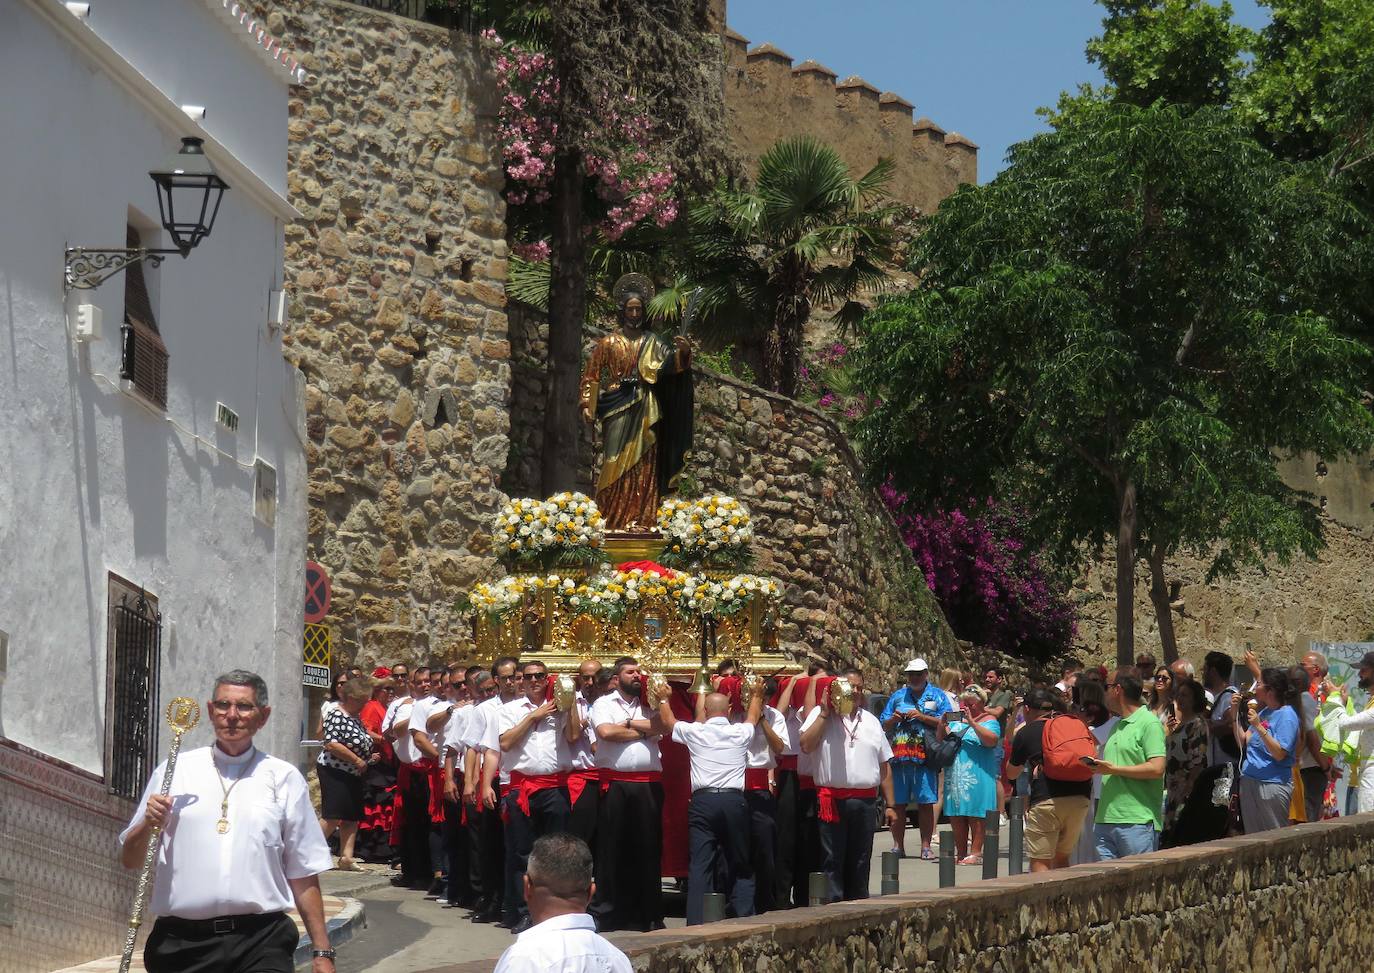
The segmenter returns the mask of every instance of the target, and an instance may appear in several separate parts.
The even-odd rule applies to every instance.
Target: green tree
[[[894,164],[884,159],[856,180],[833,147],[806,136],[780,141],[761,156],[752,186],[745,188],[723,183],[691,208],[681,253],[682,271],[674,285],[658,295],[652,309],[658,317],[673,320],[686,305],[690,292],[698,290],[699,327],[710,340],[762,344],[760,379],[764,385],[787,396],[797,395],[804,326],[815,304],[840,303],[836,317],[843,328],[855,324],[865,309],[858,297],[886,287],[897,227],[907,210],[888,201],[887,188]]]
[[[885,302],[866,318],[860,380],[882,403],[859,422],[858,435],[868,461],[919,502],[951,497],[1016,496],[1031,513],[1034,535],[1054,539],[1065,562],[1115,541],[1117,655],[1126,664],[1134,654],[1133,600],[1137,559],[1156,565],[1180,547],[1212,552],[1217,573],[1271,554],[1284,558],[1320,547],[1322,530],[1310,497],[1287,488],[1277,475],[1275,455],[1311,450],[1330,458],[1374,444],[1374,421],[1359,395],[1357,377],[1370,352],[1334,328],[1330,278],[1343,272],[1351,233],[1368,228],[1314,168],[1277,161],[1238,120],[1218,108],[1109,103],[1012,149],[1009,167],[990,185],[963,188],[926,222],[910,263],[924,275],[915,292]]]
[[[1249,30],[1232,22],[1233,10],[1229,3],[1212,4],[1206,0],[1099,0],[1106,12],[1103,35],[1090,40],[1086,48],[1089,60],[1099,65],[1112,88],[1115,100],[1143,106],[1159,101],[1190,107],[1227,104],[1243,68],[1242,53],[1253,45],[1255,35]]]

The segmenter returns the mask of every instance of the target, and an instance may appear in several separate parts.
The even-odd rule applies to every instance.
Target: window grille
[[[121,329],[121,378],[130,382],[143,397],[165,409],[167,402],[168,351],[159,333],[142,263],[133,263],[126,270],[123,323]],[[139,231],[129,224],[126,228],[126,241],[129,249],[143,246]]]
[[[131,799],[139,797],[155,764],[158,717],[160,657],[162,619],[155,600],[144,591],[112,577],[110,591],[107,697],[108,783],[111,793]]]

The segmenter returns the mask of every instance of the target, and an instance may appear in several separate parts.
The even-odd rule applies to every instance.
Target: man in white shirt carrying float
[[[815,701],[815,682],[808,688],[807,705],[812,706],[803,723],[800,742],[803,751],[813,754],[821,846],[831,901],[868,898],[875,803],[880,789],[886,806],[885,819],[890,828],[899,815],[894,805],[890,761],[893,751],[880,722],[866,708],[862,674],[852,667],[841,673],[853,689],[853,712],[845,716],[834,711],[825,700]]]
[[[663,786],[658,738],[664,732],[660,720],[640,701],[643,684],[637,660],[629,656],[619,658],[612,666],[618,688],[596,699],[588,714],[597,735],[596,764],[600,773],[601,805],[597,829],[596,892],[590,907],[600,931],[623,930],[648,931],[664,927],[661,878]]]
[[[501,790],[508,782],[508,773],[500,771],[500,752],[497,719],[500,706],[519,697],[519,661],[513,657],[505,656],[495,659],[490,671],[498,693],[478,706],[472,714],[463,742],[468,748],[464,789],[464,800],[468,807],[470,825],[478,830],[478,853],[483,900],[471,916],[472,922],[510,925],[505,920],[511,913],[505,902],[505,850],[504,827],[500,817]]]
[[[446,858],[443,840],[444,810],[443,733],[454,704],[449,698],[451,678],[446,666],[437,663],[429,668],[429,694],[423,698],[417,698],[413,704],[407,728],[411,738],[412,751],[417,760],[411,765],[411,772],[424,778],[424,817],[416,810],[414,819],[420,832],[407,845],[431,880],[426,897],[432,901],[446,896],[445,880]],[[407,826],[412,818],[407,814]]]
[[[704,894],[716,890],[717,863],[722,860],[725,889],[738,917],[754,915],[754,874],[750,848],[750,811],[743,792],[748,754],[763,707],[763,684],[757,683],[753,688],[743,723],[729,722],[730,698],[719,692],[697,695],[695,722],[677,721],[668,699],[659,701],[659,719],[674,741],[687,747],[690,754],[691,798],[688,810],[689,836],[689,872],[685,923],[690,926],[704,923]]]
[[[149,973],[292,973],[299,933],[285,911],[295,905],[313,945],[312,973],[334,973],[334,952],[330,949],[318,876],[333,865],[303,777],[291,764],[256,750],[251,741],[270,716],[267,685],[258,674],[235,669],[217,678],[207,708],[216,743],[180,754],[168,796],[159,794],[166,763],[154,770],[133,818],[120,836],[122,865],[130,869],[142,866],[153,826],[163,827],[149,911],[157,917],[144,949],[144,964]]]
[[[595,889],[592,879],[592,855],[586,844],[574,835],[562,833],[540,837],[532,848],[523,882],[524,894],[534,926],[518,935],[517,941],[504,952],[495,968],[495,973],[631,973],[632,967],[626,955],[596,933],[594,920],[587,913],[588,903]]]
[[[429,697],[430,671],[426,665],[411,669],[410,694],[393,701],[383,721],[382,734],[393,746],[397,761],[397,783],[396,794],[399,801],[400,839],[398,850],[401,863],[401,876],[392,879],[392,884],[419,890],[428,890],[433,882],[429,859],[429,790],[427,773],[416,773],[415,766],[421,755],[416,750],[410,728],[414,707]]]
[[[510,791],[505,800],[507,861],[506,886],[517,919],[511,930],[518,934],[531,927],[531,919],[522,893],[528,857],[537,837],[568,830],[571,815],[566,776],[571,767],[571,745],[582,736],[582,724],[575,704],[568,712],[559,712],[550,694],[547,668],[542,662],[528,661],[522,664],[523,696],[502,706],[498,714],[502,767],[510,772]]]

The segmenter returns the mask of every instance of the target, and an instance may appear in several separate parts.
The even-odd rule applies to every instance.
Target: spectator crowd
[[[1248,650],[1240,667],[1224,652],[1207,653],[1199,677],[1190,659],[1162,666],[1146,655],[1114,671],[1066,666],[1058,683],[1011,687],[1001,667],[933,673],[920,658],[908,662],[893,693],[870,698],[859,670],[831,673],[814,664],[806,676],[760,679],[723,662],[707,690],[688,694],[642,672],[635,658],[583,662],[576,674],[554,675],[539,661],[500,657],[491,666],[397,665],[340,674],[322,710],[322,748],[317,761],[321,829],[338,844],[338,869],[356,869],[358,860],[392,864],[395,884],[422,892],[443,907],[466,910],[466,919],[523,932],[537,922],[526,896],[541,888],[544,901],[585,902],[597,930],[650,930],[663,927],[662,859],[665,840],[687,847],[686,914],[689,925],[706,921],[706,893],[722,893],[733,915],[744,916],[808,904],[807,874],[824,872],[829,900],[867,897],[874,830],[886,826],[902,856],[914,823],[912,857],[934,860],[937,821],[950,822],[960,865],[980,865],[988,815],[1008,813],[1013,796],[1026,808],[1025,845],[1033,872],[1336,816],[1337,779],[1350,782],[1346,813],[1374,811],[1374,704],[1357,711],[1346,687],[1332,683],[1324,657],[1310,652],[1293,668],[1263,668]],[[685,827],[664,814],[662,739],[686,748],[691,790]],[[552,855],[531,886],[530,856],[539,838],[570,834],[581,844],[546,845]],[[1374,652],[1358,664],[1359,687],[1374,689]],[[594,876],[594,893],[580,876],[584,853]],[[565,914],[570,906],[552,923],[583,929]]]

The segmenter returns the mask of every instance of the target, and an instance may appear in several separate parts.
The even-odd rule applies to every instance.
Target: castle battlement
[[[804,133],[834,145],[856,176],[863,173],[883,158],[891,158],[897,163],[890,189],[895,199],[929,213],[962,183],[976,182],[978,145],[956,132],[948,133],[924,116],[913,122],[914,104],[895,92],[883,92],[856,74],[840,79],[834,70],[810,58],[794,65],[792,56],[769,42],[750,47],[749,39],[725,26],[721,34],[726,63],[724,87],[732,143],[750,169],[765,150],[781,139]],[[718,23],[723,25],[725,12],[721,2]]]

